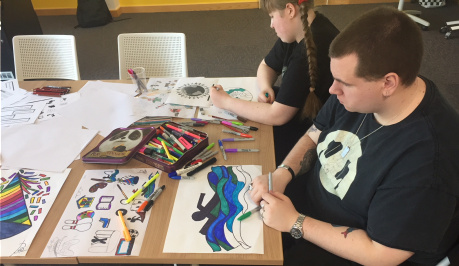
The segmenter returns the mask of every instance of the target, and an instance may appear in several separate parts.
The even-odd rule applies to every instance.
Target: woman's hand
[[[209,92],[213,105],[219,108],[225,109],[225,102],[232,98],[226,93],[221,85],[215,85],[211,87]]]
[[[260,92],[258,96],[258,102],[266,103],[270,103],[272,104],[274,102],[275,98],[274,90],[271,88],[268,88],[260,90]]]

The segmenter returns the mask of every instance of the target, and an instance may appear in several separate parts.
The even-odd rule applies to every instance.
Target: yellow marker
[[[124,220],[122,211],[119,210],[118,212],[119,218],[120,216],[121,223],[123,227],[123,233],[126,241],[129,242],[131,241],[131,237],[129,231],[129,230],[126,225]]]
[[[164,141],[161,141],[162,144],[168,158],[172,160],[173,160],[173,159],[170,153],[169,152],[169,151]]]
[[[133,195],[126,200],[126,203],[129,203],[150,185],[153,181],[157,179],[158,176],[159,178],[159,173],[155,173],[157,174],[149,180],[145,185],[144,184],[142,189],[138,189]]]

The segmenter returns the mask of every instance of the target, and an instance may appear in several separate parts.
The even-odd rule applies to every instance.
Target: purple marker
[[[259,152],[259,149],[225,149],[225,152],[233,153],[238,152]]]
[[[256,140],[253,138],[227,138],[223,139],[220,139],[224,142],[228,142],[243,141],[247,141]]]

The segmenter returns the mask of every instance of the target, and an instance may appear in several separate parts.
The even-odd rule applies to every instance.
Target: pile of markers
[[[157,129],[156,134],[139,152],[160,162],[171,165],[178,161],[184,154],[205,139],[200,133],[195,131],[192,129],[190,130],[180,125],[174,125],[169,123],[165,123]]]

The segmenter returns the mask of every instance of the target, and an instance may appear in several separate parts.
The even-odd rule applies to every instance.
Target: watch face
[[[290,232],[293,238],[294,237],[296,239],[298,239],[302,238],[303,235],[301,230],[297,228],[292,228],[290,231]]]

